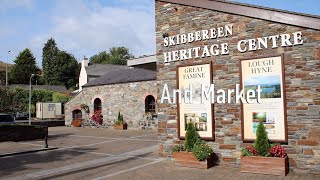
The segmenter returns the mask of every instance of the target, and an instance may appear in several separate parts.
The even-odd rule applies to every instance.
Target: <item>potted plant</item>
[[[80,119],[74,119],[73,121],[72,119],[71,125],[74,127],[81,127],[82,125],[82,120]]]
[[[123,123],[123,116],[120,112],[120,110],[118,114],[117,120],[113,126],[114,129],[119,130],[125,130],[127,129],[127,125],[124,121]]]
[[[281,175],[285,176],[288,172],[289,168],[288,167],[288,158],[283,147],[279,145],[270,145],[265,128],[262,121],[260,120],[256,133],[256,139],[253,146],[249,146],[242,150],[241,163],[241,172],[257,173],[264,174]]]
[[[193,122],[192,124],[191,122],[187,124],[187,131],[186,133],[184,145],[178,145],[173,148],[173,159],[174,165],[178,166],[189,167],[204,169],[207,169],[213,166],[213,151],[211,147],[205,142],[201,140],[195,128]]]
[[[80,108],[86,112],[87,113],[89,113],[89,109],[88,105],[84,104],[82,104],[81,103]]]

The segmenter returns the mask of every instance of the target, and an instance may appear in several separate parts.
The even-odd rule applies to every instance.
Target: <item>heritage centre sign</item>
[[[239,60],[240,70],[240,84],[235,84],[236,89],[226,91],[222,89],[215,91],[212,82],[212,62],[206,64],[196,63],[177,67],[177,88],[171,94],[166,83],[162,91],[161,104],[166,100],[170,103],[177,103],[178,115],[178,136],[183,139],[186,131],[186,123],[193,122],[202,139],[214,140],[214,103],[230,103],[231,97],[235,98],[235,103],[241,103],[242,115],[242,137],[243,141],[254,141],[258,122],[262,120],[268,132],[269,139],[274,142],[288,142],[286,119],[285,94],[283,55],[281,56],[259,57]],[[173,47],[174,50],[167,52],[163,52],[164,63],[195,59],[207,58],[212,56],[225,55],[229,55],[229,44],[222,41],[219,43],[220,39],[232,37],[234,35],[232,23],[221,27],[164,37],[163,42],[163,47]],[[238,47],[235,49],[242,53],[271,48],[286,47],[299,45],[303,44],[302,33],[301,31],[288,34],[283,34],[247,39],[240,39],[231,45]],[[199,41],[209,41],[215,43],[206,45],[177,50],[177,46]],[[171,101],[170,93],[173,97]],[[176,93],[179,96],[177,100]]]
[[[237,44],[237,50],[242,53],[270,48],[285,47],[299,45],[303,44],[302,36],[302,32],[296,32],[289,34],[282,34],[263,37],[244,40],[239,40]],[[215,39],[219,40],[220,39],[233,36],[233,24],[227,24],[226,26],[214,28],[207,30],[196,31],[191,33],[181,34],[176,35],[163,38],[163,47],[169,47],[176,46],[199,41],[203,41]],[[203,58],[220,55],[225,55],[229,54],[229,43],[214,43],[216,44],[195,47],[167,52],[163,52],[164,63],[168,63],[176,61],[179,61],[197,58]]]

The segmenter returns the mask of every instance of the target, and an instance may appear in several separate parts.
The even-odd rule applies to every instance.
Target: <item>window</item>
[[[94,101],[94,112],[101,110],[102,110],[101,101],[99,98],[96,98]]]
[[[145,102],[145,112],[155,112],[155,98],[151,95],[150,95],[146,97]]]
[[[55,111],[55,104],[49,104],[48,107],[48,111]]]

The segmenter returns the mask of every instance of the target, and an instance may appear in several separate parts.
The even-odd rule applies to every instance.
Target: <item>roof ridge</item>
[[[269,10],[283,12],[287,13],[292,14],[298,15],[311,17],[316,18],[320,18],[320,15],[316,15],[305,13],[298,12],[294,11],[286,10],[275,8],[263,6],[257,5],[246,3],[238,2],[230,0],[208,0],[210,1],[214,1],[227,3],[231,4],[240,5],[244,6],[253,7]]]
[[[294,26],[302,27],[311,29],[320,30],[320,16],[294,12],[290,11],[271,8],[236,2],[217,0],[155,0],[159,1],[187,6],[189,6],[206,9],[232,14],[265,20],[278,23],[286,24]]]

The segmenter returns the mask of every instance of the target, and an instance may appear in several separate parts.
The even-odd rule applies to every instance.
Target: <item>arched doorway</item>
[[[96,98],[94,101],[94,112],[98,110],[102,110],[102,106],[101,103],[102,103],[100,99],[101,98]]]
[[[152,95],[148,95],[145,99],[145,111],[146,113],[150,112],[151,113],[155,113],[155,99]]]
[[[104,123],[103,122],[102,109],[102,103],[100,98],[96,98],[94,101],[94,115],[92,116],[92,120],[100,124]]]
[[[76,109],[72,111],[72,116],[73,120],[80,119],[82,119],[82,113],[80,109]]]

